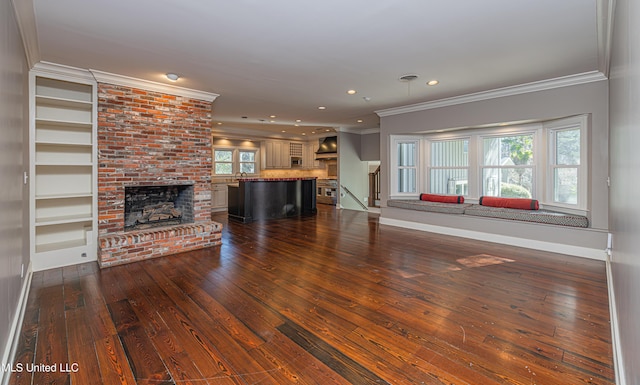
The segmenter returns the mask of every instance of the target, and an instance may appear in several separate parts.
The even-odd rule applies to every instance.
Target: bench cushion
[[[589,226],[588,218],[584,216],[568,214],[546,210],[524,210],[492,207],[477,205],[473,205],[464,210],[464,214],[469,215],[496,218],[522,221],[539,223],[566,226],[579,227],[585,228]]]
[[[434,212],[452,214],[463,214],[466,208],[472,206],[472,204],[463,204],[434,202],[417,200],[412,200],[392,199],[387,201],[387,206],[392,207],[407,209],[430,212]]]

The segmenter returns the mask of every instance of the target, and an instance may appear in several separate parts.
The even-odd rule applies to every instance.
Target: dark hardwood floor
[[[223,246],[101,270],[93,263],[34,273],[11,384],[475,384],[614,384],[605,266],[602,262],[379,225],[376,215],[321,206],[317,216],[248,224],[228,223],[223,213],[214,217],[225,224]]]

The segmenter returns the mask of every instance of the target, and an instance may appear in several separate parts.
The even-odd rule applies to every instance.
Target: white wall
[[[610,109],[611,119],[610,128],[611,144],[610,149],[611,186],[610,211],[611,231],[613,235],[612,272],[618,323],[619,339],[625,373],[626,384],[640,384],[640,201],[639,197],[640,187],[640,27],[640,3],[636,0],[617,0],[616,5],[610,80]]]
[[[389,134],[408,134],[452,128],[469,127],[507,122],[533,120],[549,120],[574,115],[591,114],[589,195],[591,229],[566,229],[549,226],[534,226],[507,221],[485,219],[479,224],[464,217],[450,216],[445,219],[434,215],[424,215],[418,220],[424,224],[445,226],[470,232],[474,231],[519,239],[531,240],[542,246],[547,242],[570,247],[559,251],[581,256],[584,247],[589,249],[589,257],[603,259],[607,232],[609,227],[607,178],[608,174],[608,126],[609,122],[608,107],[608,81],[603,80],[581,84],[484,100],[381,117],[381,131],[380,140],[382,184],[381,189],[381,218],[400,219],[406,214],[406,210],[394,209],[385,207],[389,189]]]
[[[27,126],[26,112],[28,72],[25,55],[11,0],[0,0],[0,153],[0,214],[0,277],[0,352],[3,356],[2,363],[6,362],[6,348],[10,343],[10,330],[16,311],[22,285],[21,268],[23,262],[26,270],[28,263],[27,241],[28,231],[25,219],[27,210],[28,192],[23,183],[23,174],[26,148],[25,141]],[[0,372],[0,382],[5,373]]]

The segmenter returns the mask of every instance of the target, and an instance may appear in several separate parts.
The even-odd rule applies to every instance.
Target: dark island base
[[[237,184],[228,185],[228,211],[229,219],[245,223],[260,220],[266,220],[316,214],[316,178],[299,178],[265,179],[252,178],[240,180]]]

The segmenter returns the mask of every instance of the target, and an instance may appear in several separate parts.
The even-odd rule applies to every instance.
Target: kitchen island
[[[241,178],[236,183],[228,184],[228,218],[246,223],[258,220],[264,220],[316,214],[316,178],[312,177],[304,178]]]

